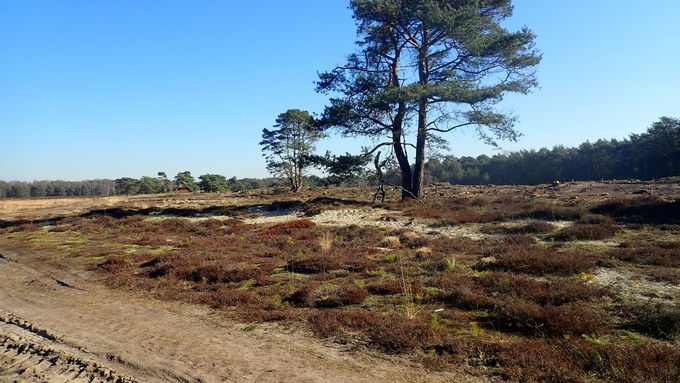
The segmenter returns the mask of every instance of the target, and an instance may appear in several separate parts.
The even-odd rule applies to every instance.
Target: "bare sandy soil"
[[[20,249],[0,249],[0,382],[293,382],[356,382],[387,381],[398,382],[475,381],[461,376],[433,376],[406,359],[379,355],[334,344],[325,344],[293,329],[285,329],[270,324],[251,326],[230,322],[214,311],[204,307],[145,299],[144,295],[110,290],[98,284],[88,272],[77,274],[48,265],[36,254]]]

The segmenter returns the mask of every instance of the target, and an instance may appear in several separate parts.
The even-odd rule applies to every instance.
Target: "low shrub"
[[[544,234],[549,233],[555,230],[556,226],[548,222],[540,221],[532,221],[528,223],[517,227],[515,231],[507,234]]]
[[[601,298],[607,294],[606,290],[600,287],[572,278],[552,278],[548,280],[537,280],[529,276],[520,274],[492,272],[479,278],[480,283],[484,288],[487,293],[494,295],[513,296],[539,304],[543,306],[548,305],[561,305],[581,301],[590,301]]]
[[[323,254],[316,254],[303,259],[297,260],[293,259],[287,262],[286,266],[286,270],[290,272],[308,274],[325,273],[331,270],[340,269],[344,266],[337,257]]]
[[[577,361],[565,354],[563,345],[555,344],[540,340],[520,340],[507,345],[501,345],[496,352],[496,358],[503,374],[508,380],[515,382],[576,383],[585,383],[583,373]]]
[[[635,264],[661,266],[666,267],[680,267],[680,246],[677,245],[677,242],[673,244],[663,244],[635,241],[633,242],[624,242],[617,248],[612,250],[607,253],[610,257]]]
[[[581,209],[576,207],[562,206],[554,204],[537,206],[513,214],[510,218],[516,219],[527,218],[537,220],[543,220],[554,221],[567,220],[571,221],[580,219],[584,213]]]
[[[347,311],[332,309],[319,311],[308,318],[308,322],[311,326],[312,330],[319,336],[326,338],[348,333],[366,332],[371,328],[382,321],[382,317],[375,313],[364,311]]]
[[[586,240],[600,240],[610,238],[617,234],[620,230],[614,226],[610,225],[586,224],[578,224],[562,230],[559,232],[551,236],[551,239],[561,241]]]
[[[672,340],[680,337],[680,307],[673,305],[648,302],[635,304],[628,307],[631,318],[628,324],[631,328],[637,331],[659,339]]]
[[[368,296],[368,292],[347,281],[337,281],[327,283],[311,282],[291,294],[286,300],[290,302],[299,305],[318,308],[331,308],[356,304],[360,303]]]
[[[607,225],[612,224],[615,222],[611,217],[605,215],[597,214],[585,214],[581,216],[578,222],[582,224],[590,224],[599,225],[603,224]]]
[[[23,223],[25,224],[21,224],[14,226],[12,226],[12,231],[15,232],[30,232],[41,231],[43,227],[37,224]]]
[[[606,380],[618,383],[635,383],[648,382],[671,383],[678,382],[680,378],[680,350],[667,344],[654,342],[636,346],[630,345],[620,346],[586,345],[580,350],[574,350],[574,353],[579,352],[583,355],[590,356],[590,360],[582,360],[585,371],[591,371]]]
[[[664,282],[677,285],[680,284],[680,270],[660,267],[646,269],[646,273],[652,277],[655,281]]]
[[[294,220],[278,224],[264,230],[262,234],[269,235],[279,235],[284,234],[288,235],[297,229],[311,228],[317,225],[315,223],[308,219],[305,218],[303,219]]]
[[[455,198],[429,200],[426,204],[413,204],[405,207],[401,205],[391,206],[396,209],[403,210],[407,215],[423,218],[439,220],[445,224],[454,223],[492,222],[503,220],[508,217],[509,212],[516,206],[507,204],[495,203],[488,198],[480,197],[457,197]]]
[[[395,280],[388,280],[384,281],[380,281],[368,283],[366,287],[367,291],[372,294],[379,295],[384,295],[399,294],[403,292],[403,288],[401,283]]]
[[[196,267],[179,267],[174,270],[180,279],[194,282],[207,283],[231,283],[240,282],[252,279],[256,279],[265,275],[264,271],[259,268],[253,267],[236,267],[229,265],[218,263],[211,263],[209,264],[203,264]]]
[[[242,290],[233,288],[229,288],[225,286],[221,286],[217,289],[212,291],[204,292],[196,298],[196,303],[205,304],[213,308],[222,308],[234,306],[248,305],[258,301],[257,297],[253,292],[246,290]]]
[[[559,337],[566,335],[597,334],[608,332],[608,328],[601,315],[587,309],[581,305],[575,304],[567,304],[559,306],[550,305],[546,306],[541,306],[535,303],[513,298],[503,299],[491,314],[492,324],[497,328],[508,331],[520,331],[527,334],[536,336]]]
[[[212,219],[207,219],[200,222],[199,225],[206,229],[211,230],[218,230],[225,226],[225,222],[222,220],[211,218]]]
[[[417,317],[411,319],[399,314],[392,314],[385,317],[379,322],[368,329],[372,342],[382,349],[388,352],[404,352],[428,345],[432,338],[432,330],[427,320],[422,317]]]
[[[460,309],[469,310],[495,310],[501,303],[497,298],[491,297],[476,289],[465,287],[449,291],[445,291],[441,296],[442,301]]]
[[[420,318],[409,319],[397,313],[392,313],[384,317],[371,312],[359,311],[323,310],[312,315],[308,320],[314,332],[321,337],[328,337],[345,334],[367,337],[372,344],[388,352],[403,352],[412,350],[417,347],[425,347],[432,338],[432,332],[427,322]]]
[[[490,224],[484,227],[482,231],[488,234],[503,234],[507,235],[528,234],[545,234],[553,232],[556,228],[556,226],[548,222],[540,221],[533,221],[517,226],[505,226]]]
[[[680,223],[680,199],[670,202],[663,199],[657,196],[651,195],[647,196],[623,197],[610,199],[592,209],[591,212],[597,214],[607,215],[612,217],[619,221],[635,223],[676,224]]]
[[[168,245],[168,239],[165,237],[157,235],[147,234],[139,238],[131,241],[131,243],[135,245],[146,246],[159,246]]]
[[[680,351],[670,345],[658,343],[649,343],[636,346],[632,345],[593,344],[576,339],[564,340],[530,340],[529,339],[500,345],[496,349],[490,351],[500,366],[501,373],[507,380],[515,382],[535,382],[580,383],[599,381],[617,383],[645,383],[649,382],[668,383],[677,382],[680,375]]]
[[[486,270],[513,271],[514,272],[537,275],[551,274],[562,275],[571,275],[587,271],[591,269],[595,266],[595,259],[587,255],[564,252],[559,252],[552,249],[536,246],[525,246],[509,245],[505,244],[488,250],[484,255],[495,258],[495,262],[477,265],[477,269]]]
[[[118,256],[108,256],[105,260],[97,264],[96,268],[103,270],[110,273],[115,273],[119,272],[129,264],[125,258]]]
[[[198,225],[187,219],[181,218],[167,218],[155,221],[153,231],[159,235],[180,234],[202,235],[206,235],[209,233],[205,228]]]
[[[399,237],[401,244],[408,248],[412,249],[424,247],[428,245],[428,239],[414,232],[410,231],[406,231],[401,233]]]

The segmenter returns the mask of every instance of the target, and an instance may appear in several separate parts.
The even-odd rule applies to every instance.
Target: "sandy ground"
[[[38,255],[22,249],[0,249],[0,377],[0,382],[301,382],[437,382],[441,381],[472,382],[476,379],[460,376],[442,376],[429,374],[403,357],[381,356],[365,350],[350,350],[343,346],[324,343],[296,330],[287,330],[272,324],[259,325],[250,332],[245,325],[231,322],[218,312],[203,307],[147,299],[141,294],[110,290],[98,284],[88,272],[73,273],[42,262]]]
[[[47,220],[55,217],[81,214],[89,211],[114,208],[129,209],[144,209],[152,207],[163,208],[185,208],[198,209],[223,206],[232,206],[242,203],[255,203],[262,202],[262,197],[256,194],[252,196],[246,194],[242,196],[235,193],[195,193],[189,194],[171,193],[169,194],[134,195],[130,196],[62,197],[27,198],[6,198],[0,199],[0,220],[13,221],[19,220],[34,221]]]
[[[675,285],[663,282],[652,281],[650,278],[642,277],[624,269],[619,268],[615,269],[605,268],[598,268],[593,275],[593,281],[601,285],[609,287],[618,292],[629,299],[644,302],[649,300],[659,303],[668,304],[672,304],[680,302],[680,285]]]
[[[482,224],[471,224],[434,228],[430,226],[428,220],[404,216],[400,212],[378,208],[363,208],[359,209],[346,209],[326,210],[316,215],[307,218],[303,212],[288,210],[269,212],[260,211],[250,212],[260,216],[242,219],[245,223],[254,224],[264,224],[279,223],[297,219],[306,218],[319,225],[344,227],[351,225],[372,226],[390,230],[401,229],[408,229],[419,233],[432,235],[461,236],[476,239],[482,239],[488,236],[478,231]],[[225,219],[234,217],[223,216]]]

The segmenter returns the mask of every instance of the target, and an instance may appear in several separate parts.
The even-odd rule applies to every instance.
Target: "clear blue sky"
[[[171,175],[189,169],[196,176],[210,172],[242,178],[267,176],[258,145],[262,128],[271,126],[277,114],[291,107],[321,112],[326,98],[313,92],[316,73],[339,65],[354,48],[355,29],[345,1],[334,0],[246,1],[104,1],[0,0],[0,180],[119,178],[125,176],[138,177],[164,171]],[[537,35],[537,46],[545,56],[537,71],[541,87],[528,96],[508,96],[501,106],[519,115],[518,129],[525,134],[518,143],[503,143],[503,150],[577,145],[586,140],[623,137],[643,131],[660,116],[680,117],[680,0],[656,0],[648,2],[605,0],[519,0],[515,2],[515,14],[507,24],[512,30],[527,24]],[[453,155],[494,154],[493,149],[479,143],[472,132],[450,136]],[[351,151],[371,141],[333,138],[321,143],[320,150]]]

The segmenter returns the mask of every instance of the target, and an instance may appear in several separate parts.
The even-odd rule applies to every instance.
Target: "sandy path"
[[[112,291],[96,283],[87,272],[76,274],[49,266],[31,252],[19,249],[0,249],[0,376],[0,381],[17,382],[340,382],[390,381],[395,382],[432,381],[471,381],[460,377],[430,375],[401,358],[382,356],[365,351],[348,352],[337,345],[328,345],[298,332],[288,333],[275,325],[264,324],[249,332],[243,331],[244,325],[228,321],[212,310],[197,306],[152,300],[128,292]]]

